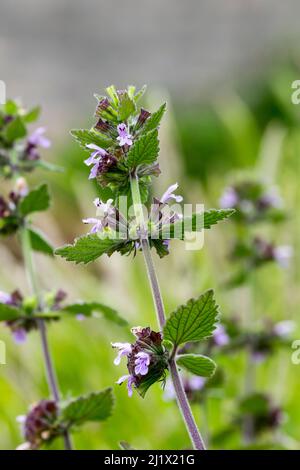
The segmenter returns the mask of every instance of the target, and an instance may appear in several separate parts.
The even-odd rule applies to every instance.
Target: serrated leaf
[[[53,247],[47,239],[45,235],[39,230],[35,229],[28,229],[29,233],[31,244],[32,249],[39,252],[52,256],[53,254],[54,249]]]
[[[105,149],[109,147],[112,143],[112,140],[108,138],[102,134],[92,129],[91,130],[85,129],[75,129],[70,131],[71,134],[76,140],[86,151],[91,151],[85,146],[92,143],[100,147]]]
[[[208,357],[202,355],[192,354],[185,354],[177,356],[176,360],[177,364],[193,374],[203,377],[210,377],[215,373],[216,365],[214,361]]]
[[[68,427],[81,425],[89,421],[102,421],[106,419],[111,415],[114,401],[111,388],[108,388],[100,392],[94,393],[74,399],[63,407],[61,411],[61,421],[67,425]]]
[[[20,110],[20,107],[18,103],[10,99],[6,101],[6,102],[3,106],[4,112],[9,115],[14,116],[18,114]]]
[[[156,129],[143,135],[138,139],[134,143],[130,149],[127,155],[127,165],[129,169],[133,169],[142,164],[147,165],[151,164],[155,162],[157,158],[159,150],[158,132]]]
[[[152,114],[151,115],[146,121],[143,127],[142,128],[142,134],[146,133],[152,130],[157,129],[159,125],[166,110],[166,103],[163,103],[157,111]]]
[[[0,321],[5,321],[14,320],[22,316],[23,312],[19,310],[19,309],[13,306],[1,303],[0,304]]]
[[[127,92],[123,92],[125,93],[121,95],[119,99],[118,112],[118,117],[120,121],[125,121],[136,111],[136,107],[135,103],[129,96]]]
[[[26,128],[22,120],[18,115],[17,117],[10,122],[8,124],[5,128],[4,137],[5,135],[6,140],[11,143],[12,142],[16,140],[24,137],[27,133]]]
[[[102,239],[96,234],[91,234],[75,239],[74,245],[66,245],[62,247],[55,250],[55,254],[56,254],[64,258],[68,261],[72,261],[77,264],[82,263],[86,264],[90,262],[94,261],[99,257],[106,253],[106,254],[111,255],[120,245],[120,241],[107,238]]]
[[[108,87],[107,86],[106,91],[107,93],[111,99],[113,103],[117,108],[119,100],[118,95],[116,89],[114,85],[112,85]]]
[[[171,341],[175,346],[179,346],[181,344],[194,341],[199,341],[212,335],[218,319],[218,306],[214,298],[214,291],[210,289],[196,299],[190,299],[186,304],[181,306],[174,312],[169,317],[164,328],[164,339]]]
[[[101,303],[93,302],[88,303],[82,302],[78,302],[65,307],[60,311],[75,314],[82,314],[86,316],[90,316],[96,312],[102,314],[104,318],[117,324],[121,326],[125,326],[129,323],[119,315],[117,311]]]
[[[42,211],[48,209],[50,205],[50,197],[47,184],[43,184],[35,189],[31,191],[24,197],[20,203],[19,208],[20,213],[22,216],[26,216],[31,213],[38,211]]]
[[[24,122],[29,123],[34,122],[38,119],[40,115],[41,109],[38,105],[30,110],[25,114],[24,114],[23,118]]]
[[[146,91],[147,87],[147,85],[143,85],[143,87],[136,93],[134,97],[136,103],[137,102],[143,97],[143,96]]]
[[[231,216],[235,211],[234,209],[211,209],[203,212],[205,214],[197,213],[199,214],[194,214],[190,217],[186,217],[178,221],[173,224],[165,225],[161,228],[160,237],[163,239],[169,238],[172,239],[174,238],[184,240],[186,232],[198,232],[203,229],[210,229],[212,225],[214,225],[223,220]]]

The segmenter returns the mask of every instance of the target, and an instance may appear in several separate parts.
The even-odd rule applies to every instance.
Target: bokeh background
[[[31,177],[31,183],[48,180],[53,194],[53,205],[50,213],[35,216],[35,222],[46,231],[56,247],[85,232],[81,218],[94,215],[92,201],[98,190],[87,181],[88,171],[82,162],[84,155],[71,139],[68,129],[91,125],[95,104],[93,94],[111,83],[121,88],[127,84],[148,85],[147,104],[153,110],[163,100],[168,100],[168,112],[161,129],[161,178],[155,182],[158,193],[176,180],[180,183],[181,192],[189,202],[204,202],[206,206],[217,206],[224,187],[240,173],[252,173],[279,187],[289,214],[286,224],[269,229],[269,235],[277,242],[294,246],[294,256],[287,271],[271,265],[258,272],[252,302],[252,321],[259,326],[266,316],[276,320],[293,319],[296,323],[295,338],[300,337],[298,314],[300,303],[299,291],[300,265],[299,254],[300,224],[299,214],[300,140],[299,128],[300,108],[291,104],[291,82],[300,78],[299,50],[300,46],[299,23],[300,5],[297,0],[218,0],[182,2],[178,0],[153,1],[53,0],[2,1],[0,8],[0,79],[6,81],[8,97],[21,97],[25,105],[41,104],[43,108],[41,123],[46,126],[54,144],[44,157],[65,167],[65,174],[40,173]],[[88,267],[75,267],[59,259],[49,259],[36,255],[40,280],[45,289],[64,288],[72,299],[98,300],[118,309],[131,325],[148,324],[156,328],[153,306],[141,256],[133,260],[115,255],[110,259],[104,258]],[[74,437],[77,449],[116,449],[120,440],[128,441],[134,448],[157,449],[180,449],[188,446],[188,439],[175,403],[165,400],[158,385],[151,389],[144,401],[136,395],[129,401],[125,388],[115,386],[116,402],[114,415],[104,424],[88,425]],[[170,257],[156,261],[167,311],[209,287],[215,288],[224,318],[234,315],[247,316],[247,296],[242,289],[227,291],[221,286],[231,267],[227,254],[233,237],[230,222],[207,233],[204,250],[188,253],[181,244],[173,241]],[[110,341],[130,341],[129,331],[97,319],[82,322],[68,319],[50,328],[50,339],[63,395],[84,393],[114,384],[122,371],[114,367]],[[16,416],[24,413],[32,402],[47,394],[38,335],[33,334],[25,345],[16,347],[5,328],[1,327],[0,338],[7,343],[7,364],[0,367],[0,449],[13,449],[22,441]],[[300,415],[298,396],[300,367],[291,363],[291,348],[282,350],[257,368],[255,381],[257,389],[272,395],[274,401],[284,408],[284,418],[279,434],[271,439],[276,447],[298,448]],[[219,358],[225,374],[225,385],[216,393],[212,393],[204,405],[194,404],[194,411],[200,428],[210,436],[223,430],[234,415],[237,398],[243,395],[248,356],[242,350],[238,355]],[[17,285],[26,293],[27,287],[19,249],[15,240],[0,243],[0,290],[10,291]],[[239,448],[242,444],[238,431],[228,439],[212,445],[218,448]]]

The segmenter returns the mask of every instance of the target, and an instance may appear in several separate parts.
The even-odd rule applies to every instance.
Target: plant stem
[[[142,249],[152,293],[154,303],[160,329],[163,330],[164,324],[165,326],[166,317],[158,280],[155,269],[151,253],[142,207],[139,186],[138,175],[132,175],[130,180],[131,184],[131,191],[137,223],[140,230],[140,241]],[[175,358],[176,354],[176,349],[175,349],[169,360],[169,369],[173,385],[176,395],[176,399],[188,432],[192,442],[193,446],[196,450],[205,450],[205,445],[198,429],[189,404],[180,375],[178,371]]]
[[[42,307],[42,302],[35,269],[32,256],[32,250],[30,236],[28,229],[26,227],[22,227],[20,231],[22,249],[26,272],[27,278],[33,294],[37,297],[39,306]],[[51,356],[48,342],[46,326],[43,320],[38,320],[38,327],[40,334],[46,373],[49,388],[54,398],[55,402],[59,403],[60,399],[60,394],[57,380],[53,363]],[[72,443],[68,431],[66,430],[63,435],[65,448],[67,450],[72,450]]]

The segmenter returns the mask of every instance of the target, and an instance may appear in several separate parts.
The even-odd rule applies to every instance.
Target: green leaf
[[[159,150],[158,131],[155,129],[143,135],[138,139],[136,140],[130,149],[127,155],[127,165],[131,170],[142,164],[147,165],[151,164],[155,162],[157,158]]]
[[[120,440],[119,445],[122,451],[123,450],[136,450],[126,441],[121,441]]]
[[[192,354],[185,354],[183,355],[179,355],[176,360],[177,364],[192,373],[192,374],[204,377],[210,377],[215,373],[216,365],[214,361],[208,357],[202,355]]]
[[[166,103],[163,103],[157,111],[152,114],[149,117],[142,128],[142,132],[143,134],[155,129],[157,129],[159,125],[166,110]]]
[[[41,109],[39,106],[36,106],[26,113],[23,117],[24,122],[29,123],[34,122],[38,119],[40,115]]]
[[[186,304],[179,307],[176,311],[171,314],[166,323],[164,330],[164,339],[172,342],[176,346],[188,342],[199,341],[212,335],[219,317],[218,312],[219,309],[214,298],[214,291],[210,289],[196,299],[190,299]]]
[[[99,257],[106,253],[106,254],[111,255],[120,245],[120,240],[115,240],[107,238],[101,238],[96,234],[91,234],[75,239],[74,245],[66,245],[62,247],[55,250],[55,254],[56,254],[64,258],[68,261],[72,261],[77,264],[82,263],[86,264],[90,262],[94,261]]]
[[[114,401],[111,388],[108,388],[100,392],[93,393],[74,399],[62,408],[61,419],[68,427],[81,425],[89,421],[102,421],[106,419],[111,415]]]
[[[5,114],[7,114],[13,116],[17,115],[19,113],[20,109],[20,107],[18,103],[10,99],[8,100],[7,100],[3,107]]]
[[[127,92],[124,93],[124,94],[120,96],[118,108],[118,117],[121,122],[125,121],[136,111],[136,107],[135,103],[129,96]]]
[[[91,144],[92,143],[99,146],[100,147],[105,149],[109,147],[112,143],[112,140],[108,138],[94,129],[89,130],[87,129],[75,129],[70,131],[71,134],[83,148],[87,151],[89,151],[89,150],[86,146],[87,144]]]
[[[6,127],[5,130],[4,135],[7,141],[11,143],[18,139],[23,138],[27,133],[26,129],[22,120],[18,115],[17,117],[10,122],[9,123]]]
[[[129,323],[119,315],[117,311],[101,303],[93,302],[88,303],[82,302],[78,302],[65,307],[60,311],[75,314],[82,314],[86,316],[92,316],[93,313],[97,312],[102,314],[104,318],[113,322],[121,326],[125,326]]]
[[[204,214],[198,213],[199,214],[194,214],[190,217],[186,217],[179,221],[174,223],[175,224],[164,225],[161,230],[160,235],[162,239],[169,238],[171,239],[174,238],[183,240],[185,237],[185,233],[190,232],[200,231],[204,228],[205,229],[210,229],[212,225],[216,224],[220,221],[226,219],[232,215],[236,211],[233,209],[211,209],[204,212]]]
[[[23,312],[21,311],[17,308],[16,307],[1,303],[0,304],[0,321],[5,321],[14,320],[22,316]]]
[[[29,233],[31,244],[32,249],[39,252],[52,256],[53,254],[53,250],[54,250],[52,246],[45,236],[40,230],[34,229],[29,229]]]
[[[119,101],[118,95],[116,89],[114,85],[112,85],[108,87],[107,86],[106,91],[107,93],[111,99],[113,103],[117,108]]]
[[[147,85],[143,85],[143,87],[136,93],[134,97],[135,101],[136,102],[137,102],[142,98],[146,91],[147,87]]]
[[[20,203],[19,208],[20,213],[22,216],[26,216],[31,213],[48,209],[50,205],[50,197],[47,184],[43,184],[35,189],[31,191],[24,197]]]

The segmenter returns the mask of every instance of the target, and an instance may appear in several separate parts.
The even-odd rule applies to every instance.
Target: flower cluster
[[[24,437],[26,442],[19,446],[17,450],[34,450],[39,448],[46,444],[49,444],[54,438],[63,433],[63,429],[58,425],[57,420],[59,412],[56,402],[51,400],[41,400],[40,402],[34,405],[26,416],[21,416],[17,419],[22,425]]]
[[[293,255],[293,250],[291,246],[287,245],[280,245],[276,246],[274,243],[267,241],[259,236],[257,236],[246,242],[242,241],[238,241],[232,252],[232,259],[235,261],[243,262],[246,270],[261,266],[268,262],[277,262],[280,267],[287,268]]]
[[[39,115],[39,109],[37,108],[27,111],[17,102],[10,100],[0,107],[0,172],[5,178],[10,178],[17,174],[31,171],[37,166],[41,164],[40,159],[40,149],[45,149],[49,148],[51,144],[49,140],[44,136],[45,128],[39,127],[30,133],[28,128],[29,124],[37,119]]]
[[[177,205],[183,200],[182,196],[174,194],[178,187],[176,182],[167,189],[160,199],[154,198],[149,209],[149,215],[146,221],[145,233],[141,234],[140,228],[135,215],[131,215],[127,216],[127,205],[124,209],[124,215],[118,208],[114,206],[112,198],[104,202],[97,198],[93,201],[96,208],[96,217],[92,217],[83,219],[83,223],[92,225],[90,234],[96,233],[100,236],[108,237],[122,241],[115,249],[124,253],[130,253],[141,248],[139,240],[141,235],[149,240],[151,246],[153,246],[161,257],[169,253],[169,248],[170,238],[162,237],[162,232],[168,235],[167,228],[176,222],[182,219],[181,207]],[[174,200],[178,204],[174,206],[170,205]]]
[[[285,320],[274,323],[270,319],[266,319],[262,326],[256,330],[243,327],[237,317],[233,317],[224,321],[224,325],[219,326],[216,330],[209,344],[209,349],[214,348],[226,354],[233,353],[243,350],[248,350],[251,355],[251,359],[255,362],[262,362],[276,350],[281,347],[289,347],[291,340],[291,335],[295,328],[294,322],[289,320]]]
[[[237,411],[238,411],[237,415],[234,419],[234,423],[243,426],[246,419],[251,419],[253,428],[254,435],[257,435],[265,431],[277,429],[282,424],[284,417],[283,411],[280,407],[273,404],[271,399],[268,395],[260,393],[254,393],[245,397],[239,402]]]
[[[248,179],[226,188],[220,200],[220,205],[224,208],[231,206],[235,208],[236,211],[233,219],[236,223],[236,238],[231,255],[231,260],[236,261],[238,266],[237,271],[227,283],[227,287],[235,287],[246,282],[250,272],[272,261],[277,262],[279,266],[284,268],[288,267],[293,253],[292,247],[285,245],[277,245],[265,239],[260,235],[255,235],[254,230],[258,223],[270,224],[283,222],[286,218],[283,202],[276,187],[266,185],[259,181]]]
[[[127,361],[128,374],[121,377],[117,383],[120,384],[127,381],[128,396],[132,396],[135,387],[140,395],[144,396],[149,387],[156,382],[160,381],[165,382],[166,372],[168,365],[168,353],[162,343],[162,337],[161,333],[154,332],[148,327],[144,328],[140,327],[136,327],[131,330],[136,338],[135,343],[112,343],[112,347],[118,349],[118,354],[114,362],[115,365],[119,365],[122,357],[126,357]]]
[[[14,190],[10,192],[7,198],[0,196],[0,235],[10,235],[16,232],[23,223],[23,219],[18,210],[18,206],[21,201],[28,193],[28,189],[27,184],[24,178],[21,177],[17,179]]]
[[[220,206],[224,208],[229,208],[231,207],[236,209],[235,219],[240,222],[246,223],[250,223],[267,220],[276,222],[284,219],[283,202],[276,187],[267,187],[261,182],[248,180],[250,181],[243,181],[232,186],[226,187],[220,201]]]
[[[128,160],[129,153],[135,142],[141,138],[146,133],[158,127],[159,119],[156,126],[146,126],[151,116],[150,112],[142,108],[138,108],[137,104],[144,92],[144,88],[136,93],[135,88],[131,86],[124,90],[118,90],[113,86],[106,88],[107,96],[95,95],[98,102],[95,114],[97,120],[92,128],[88,130],[73,130],[72,134],[86,150],[91,152],[90,157],[85,160],[85,164],[91,168],[89,176],[90,180],[96,178],[99,184],[103,186],[108,186],[115,192],[122,194],[128,194],[129,176],[133,168]],[[160,173],[158,165],[154,158],[154,162],[144,163],[140,161],[137,170],[141,179],[141,183],[147,185],[151,175],[156,176]]]
[[[10,330],[16,343],[23,343],[26,339],[27,333],[38,328],[38,322],[42,317],[44,321],[51,321],[59,319],[55,314],[55,312],[62,308],[62,304],[67,294],[61,290],[46,293],[43,299],[43,305],[39,305],[38,299],[34,296],[24,297],[18,289],[9,294],[4,292],[0,292],[0,305],[7,306],[7,309],[2,308],[4,321],[6,325]],[[43,315],[45,311],[53,314]],[[13,309],[8,308],[13,306]]]

